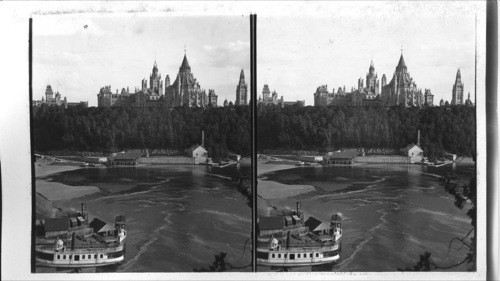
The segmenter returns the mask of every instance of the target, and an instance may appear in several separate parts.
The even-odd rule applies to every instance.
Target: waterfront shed
[[[410,161],[410,163],[413,163],[422,162],[423,158],[423,150],[418,146],[414,144],[410,144],[408,145],[402,149],[403,155],[409,157]]]
[[[200,145],[194,145],[187,149],[188,156],[194,158],[194,163],[196,164],[205,163],[207,160],[208,155],[208,151],[203,147]]]
[[[354,163],[355,153],[352,151],[336,151],[338,152],[333,152],[328,155],[324,157],[324,160],[325,164],[352,164]]]
[[[115,157],[110,158],[110,165],[137,165],[140,155],[136,152],[127,152],[123,153],[117,153]]]

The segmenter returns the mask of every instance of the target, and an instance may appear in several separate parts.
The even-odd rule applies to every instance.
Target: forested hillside
[[[343,148],[402,148],[411,143],[417,143],[418,130],[421,130],[421,145],[426,155],[432,157],[438,156],[444,151],[466,156],[471,156],[475,153],[476,135],[475,107],[458,106],[448,107],[415,108],[393,107],[283,107],[258,107],[258,146],[259,150],[267,149],[328,150]]]
[[[85,108],[77,107],[65,109],[58,107],[43,106],[34,109],[33,119],[34,139],[33,148],[37,151],[42,152],[65,149],[83,151],[111,152],[126,149],[178,149],[183,150],[195,144],[201,144],[201,131],[205,130],[205,145],[212,157],[219,157],[231,152],[249,156],[251,152],[250,139],[250,111],[248,107],[191,108],[179,107],[174,109],[162,108]]]
[[[445,151],[473,157],[476,141],[475,108],[463,106],[423,108],[383,107],[279,107],[267,106],[258,108],[257,121],[257,140],[258,150],[273,149],[315,150],[325,151],[342,148],[402,148],[408,144],[417,142],[417,131],[421,130],[421,145],[426,155],[432,157],[439,156]],[[184,149],[194,144],[201,144],[201,131],[205,130],[205,145],[212,157],[222,157],[231,152],[248,156],[251,152],[250,127],[250,108],[246,106],[237,106],[213,108],[189,108],[181,107],[173,109],[161,108],[67,108],[42,106],[35,108],[33,113],[34,149],[40,152],[65,149],[83,151],[109,152],[126,149]]]

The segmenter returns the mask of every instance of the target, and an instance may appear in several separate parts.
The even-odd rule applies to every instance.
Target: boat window
[[[312,252],[311,254],[310,252],[309,257],[312,258],[313,256]]]
[[[63,255],[63,259],[66,259],[66,255]]]
[[[319,253],[316,253],[316,257],[319,257]]]
[[[60,259],[60,255],[57,255],[57,259]]]
[[[69,255],[69,259],[72,259],[73,256],[71,255]]]
[[[298,256],[296,257],[301,258],[301,254],[300,253],[296,255]]]
[[[97,259],[97,256],[99,255],[95,254],[94,255],[94,259]]]
[[[103,258],[103,254],[100,254],[100,258]]]
[[[273,252],[272,257],[273,258],[275,258],[275,254]]]
[[[290,259],[293,259],[291,260],[295,259],[295,254],[290,254]]]
[[[88,255],[88,259],[91,259],[91,255]]]
[[[287,258],[287,254],[284,254],[284,258],[286,259]]]
[[[79,255],[75,255],[74,258],[75,261],[79,261],[80,260],[80,256]]]
[[[85,255],[82,255],[82,259],[85,259]]]
[[[281,258],[281,254],[278,254],[278,258]]]

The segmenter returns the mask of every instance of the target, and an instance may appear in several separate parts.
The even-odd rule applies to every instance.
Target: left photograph
[[[61,272],[177,272],[252,271],[252,216],[250,77],[250,15],[216,16],[143,15],[131,14],[53,14],[33,16],[31,24],[32,72],[31,122],[33,163],[33,224],[32,267],[36,273]]]

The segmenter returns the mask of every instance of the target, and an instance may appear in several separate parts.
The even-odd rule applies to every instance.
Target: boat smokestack
[[[286,249],[289,249],[290,239],[290,231],[287,231],[286,245]]]
[[[204,130],[202,130],[202,138],[201,145],[204,149],[205,146],[204,145]]]
[[[82,216],[84,214],[85,208],[85,203],[81,203],[81,210]]]
[[[296,203],[296,212],[299,213],[300,207],[300,203],[298,200]]]
[[[420,130],[418,130],[418,135],[417,146],[420,147]]]
[[[71,246],[71,250],[74,250],[75,244],[75,232],[72,233]]]

